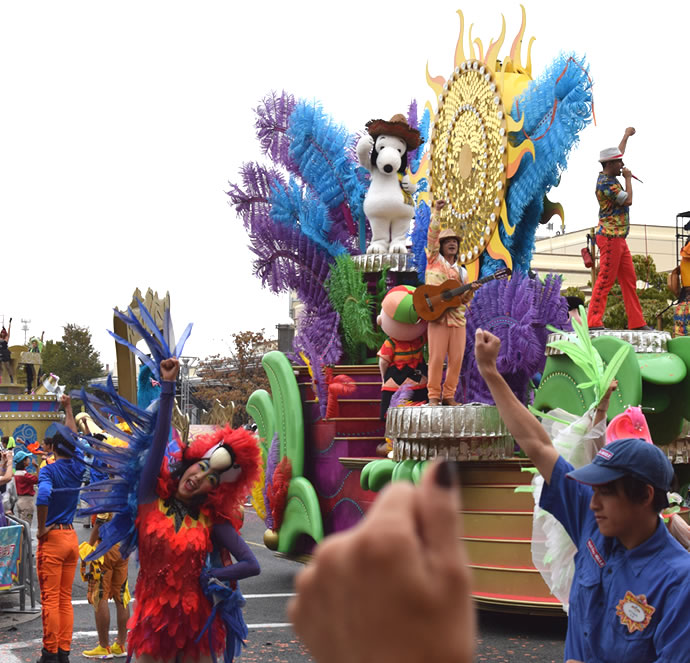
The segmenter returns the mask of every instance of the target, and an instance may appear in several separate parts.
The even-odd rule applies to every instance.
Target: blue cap
[[[15,466],[20,462],[26,458],[31,458],[32,454],[22,449],[21,449],[14,455],[13,460]]]
[[[595,486],[606,484],[627,475],[633,477],[664,491],[669,491],[674,474],[673,468],[667,457],[661,449],[639,438],[626,438],[613,441],[600,449],[590,464],[568,473],[567,477],[588,485]]]

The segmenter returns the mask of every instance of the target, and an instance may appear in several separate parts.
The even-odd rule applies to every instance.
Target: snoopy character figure
[[[405,173],[407,166],[407,153],[417,148],[421,143],[420,132],[409,125],[403,115],[397,113],[388,122],[378,118],[367,123],[367,132],[358,142],[356,150],[359,162],[371,175],[370,185],[364,200],[364,212],[370,223],[372,231],[372,238],[366,253],[407,253],[406,238],[414,212],[412,197],[416,190],[416,186]]]

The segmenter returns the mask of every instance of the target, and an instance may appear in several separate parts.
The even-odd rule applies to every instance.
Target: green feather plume
[[[575,335],[570,335],[572,340],[559,340],[547,344],[548,346],[561,351],[569,357],[586,375],[588,380],[576,386],[580,389],[593,388],[595,397],[592,407],[596,407],[604,396],[611,382],[629,353],[633,348],[629,345],[622,347],[616,352],[606,367],[600,355],[592,344],[586,319],[586,313],[584,307],[580,305],[579,309],[581,320],[571,319]],[[550,331],[562,333],[562,331],[549,326]]]
[[[325,285],[328,292],[328,296],[332,306],[339,314],[344,351],[348,360],[358,362],[362,360],[365,348],[375,350],[377,346],[373,323],[373,303],[361,274],[348,254],[341,254],[335,258],[335,264]]]

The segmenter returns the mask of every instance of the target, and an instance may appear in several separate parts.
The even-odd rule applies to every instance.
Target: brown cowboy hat
[[[420,146],[422,141],[420,133],[417,129],[411,128],[403,114],[395,114],[389,122],[382,119],[374,119],[367,122],[366,127],[369,134],[374,140],[381,135],[390,135],[400,138],[405,141],[408,150],[413,150]]]
[[[444,240],[451,239],[456,239],[459,244],[460,239],[456,232],[449,228],[441,231],[439,235],[439,241],[441,244]]]

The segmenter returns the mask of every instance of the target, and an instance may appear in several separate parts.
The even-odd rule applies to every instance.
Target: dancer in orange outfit
[[[461,295],[462,306],[448,310],[438,320],[430,322],[428,326],[428,338],[429,356],[428,385],[429,405],[456,405],[455,396],[463,360],[465,347],[465,306],[473,297],[473,289]],[[439,215],[446,203],[446,200],[436,200],[433,206],[431,220],[428,233],[426,250],[427,260],[425,283],[429,285],[439,285],[450,279],[466,283],[467,275],[466,270],[458,263],[459,237],[450,229],[441,231]],[[442,392],[441,387],[443,367],[446,356],[449,360]]]
[[[84,468],[81,455],[70,441],[59,433],[43,441],[46,449],[55,453],[56,461],[42,469],[39,476],[37,500],[37,536],[38,540],[37,571],[41,593],[43,632],[43,648],[39,663],[68,663],[71,644],[73,625],[72,586],[79,557],[78,550],[78,541],[72,522],[76,512]],[[70,427],[74,425],[70,397],[64,395],[61,400],[66,413],[65,423]]]

